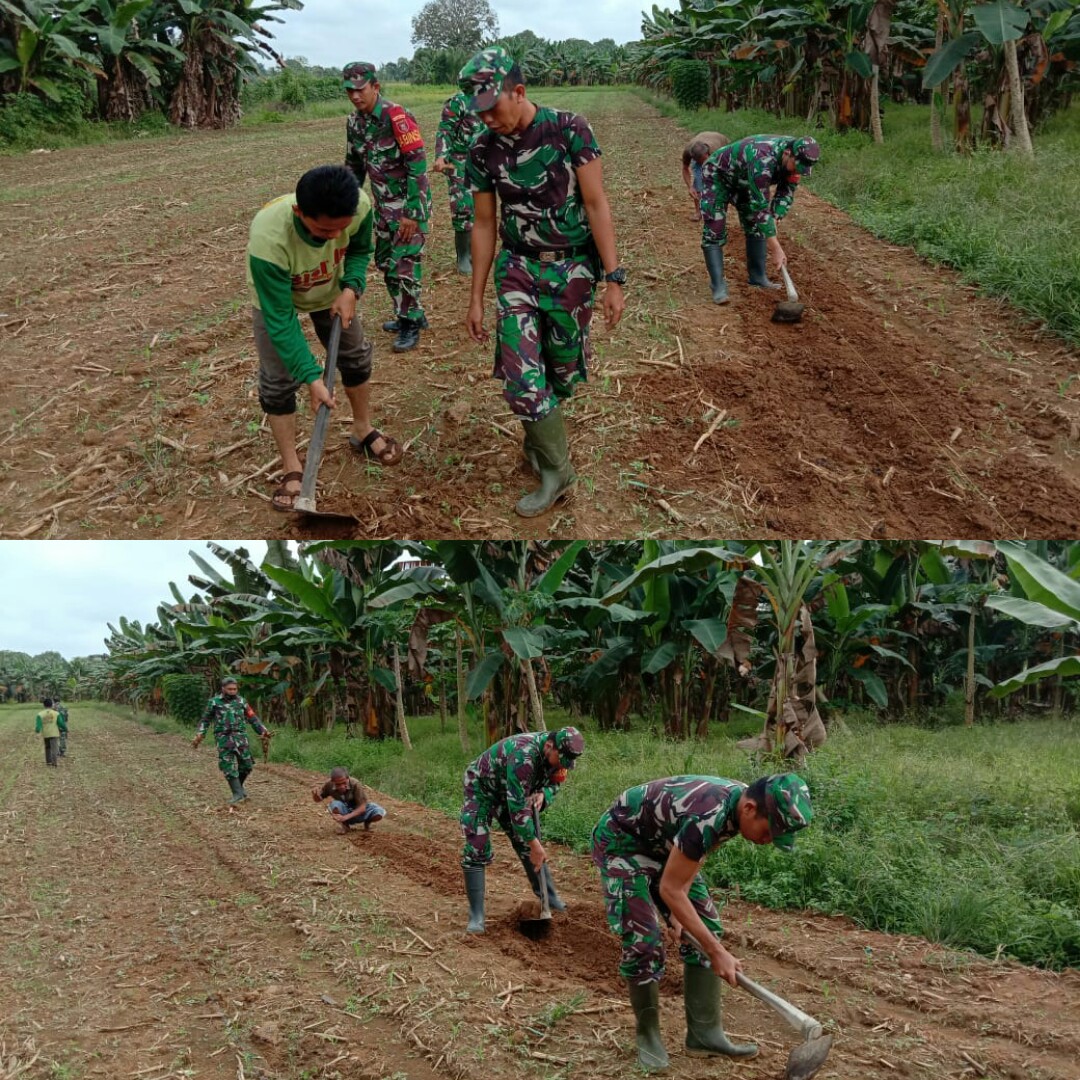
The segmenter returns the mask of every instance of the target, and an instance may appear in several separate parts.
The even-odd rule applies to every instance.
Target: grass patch
[[[931,148],[929,106],[884,104],[884,145],[877,146],[866,133],[811,132],[822,145],[822,159],[806,187],[850,214],[855,221],[889,242],[907,245],[929,259],[952,267],[987,294],[1001,297],[1041,321],[1074,345],[1080,342],[1080,175],[1073,166],[1080,156],[1080,105],[1058,114],[1035,131],[1036,159],[1030,163],[1014,154],[980,150],[969,157],[948,153],[935,154]],[[637,93],[664,114],[675,118],[690,132],[715,129],[734,139],[761,132],[805,133],[808,125],[798,118],[781,119],[763,111],[681,110],[670,100],[640,89]],[[978,128],[978,109],[972,123]]]

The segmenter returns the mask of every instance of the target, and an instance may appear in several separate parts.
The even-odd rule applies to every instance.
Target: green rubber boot
[[[749,284],[753,286],[770,289],[781,289],[780,284],[772,281],[768,278],[766,270],[767,248],[767,238],[747,235],[745,241]]]
[[[703,246],[703,251],[712,289],[712,300],[719,305],[729,302],[728,286],[724,276],[724,260],[723,249],[718,245]]]
[[[239,776],[239,781],[240,789],[246,799],[249,797],[244,786],[246,780],[250,774],[250,772],[241,772]]]
[[[233,796],[229,801],[229,805],[237,804],[247,799],[247,796],[238,777],[226,777]]]
[[[525,454],[531,461],[534,455],[539,468],[540,486],[522,498],[515,506],[516,513],[524,517],[535,517],[547,511],[569,490],[576,478],[570,463],[564,419],[560,408],[556,407],[541,420],[534,421],[522,420],[525,436]]]
[[[684,998],[687,1027],[686,1048],[688,1054],[699,1056],[720,1055],[737,1058],[747,1058],[755,1056],[758,1052],[757,1044],[737,1044],[728,1039],[722,1025],[721,989],[720,981],[711,968],[684,963]]]
[[[466,932],[471,933],[483,933],[485,929],[485,867],[464,867],[465,882],[470,912]]]
[[[471,234],[467,232],[454,231],[457,272],[464,275],[470,275],[472,271],[471,250]]]
[[[547,894],[550,911],[561,912],[565,911],[565,905],[556,891],[549,866],[545,875],[547,883]],[[539,876],[533,867],[528,854],[518,856],[525,871],[534,895],[540,900],[540,883]]]
[[[630,999],[636,1021],[636,1042],[638,1053],[638,1065],[647,1072],[659,1072],[667,1070],[671,1064],[662,1040],[659,1019],[659,983],[655,980],[642,984],[629,984]]]

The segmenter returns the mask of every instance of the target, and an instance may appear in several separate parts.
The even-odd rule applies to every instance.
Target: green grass
[[[1080,176],[1075,164],[1080,158],[1080,105],[1052,117],[1033,134],[1037,154],[1033,164],[1014,154],[982,150],[969,157],[948,153],[935,154],[930,145],[929,107],[886,102],[883,107],[884,145],[876,146],[867,134],[811,131],[822,145],[822,158],[806,187],[850,214],[855,221],[889,242],[911,246],[923,256],[952,267],[987,294],[1000,296],[1044,323],[1074,345],[1080,343]],[[796,118],[780,119],[764,111],[680,110],[672,101],[641,90],[641,96],[693,132],[715,129],[734,139],[761,132],[806,133],[806,123]]]

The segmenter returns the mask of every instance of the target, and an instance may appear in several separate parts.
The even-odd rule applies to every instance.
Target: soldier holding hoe
[[[472,239],[473,277],[466,327],[473,340],[483,344],[490,337],[484,326],[484,291],[493,263],[497,306],[495,376],[504,380],[504,397],[523,425],[525,454],[541,483],[515,505],[516,513],[528,517],[544,513],[568,491],[576,478],[571,466],[561,403],[571,396],[574,384],[587,378],[590,325],[597,281],[604,278],[603,310],[608,327],[614,329],[623,313],[626,271],[619,267],[610,207],[603,186],[599,147],[589,123],[581,116],[534,104],[528,99],[520,68],[502,47],[491,47],[475,55],[461,71],[459,84],[488,130],[480,133],[470,145],[467,175],[476,202]],[[501,250],[496,257],[496,197],[499,201]]]
[[[263,740],[264,754],[273,735],[262,723],[249,703],[239,694],[237,679],[230,677],[222,679],[220,692],[209,700],[191,745],[197,749],[203,740],[208,728],[212,723],[214,739],[217,746],[219,767],[226,778],[233,796],[229,801],[230,805],[240,803],[248,798],[243,784],[254,768],[254,760],[250,749],[245,725],[250,724]]]
[[[820,147],[812,137],[770,136],[761,135],[748,137],[720,148],[707,158],[702,168],[702,246],[715,303],[728,303],[728,287],[725,279],[723,248],[727,241],[726,216],[729,202],[736,207],[745,237],[749,285],[773,289],[781,287],[768,279],[766,269],[767,253],[771,252],[778,268],[786,263],[786,255],[777,236],[777,223],[790,210],[797,186],[802,178],[809,176],[820,155]]]
[[[393,306],[393,317],[382,328],[397,334],[392,347],[395,352],[406,352],[416,347],[427,322],[421,300],[422,256],[431,210],[424,142],[414,117],[408,110],[383,98],[373,64],[359,61],[348,64],[343,70],[343,86],[356,111],[348,118],[346,162],[362,185],[365,177],[370,178],[375,214],[375,264],[382,272]]]
[[[705,957],[686,942],[681,947],[688,1054],[750,1057],[758,1052],[755,1044],[732,1044],[722,1026],[720,978],[735,986],[741,963],[719,941],[722,931],[718,914],[700,872],[707,855],[739,834],[753,844],[772,844],[788,852],[794,845],[795,833],[811,822],[812,814],[807,786],[795,773],[763,777],[748,786],[736,781],[706,776],[678,776],[650,782],[625,791],[602,816],[592,835],[592,859],[600,871],[609,927],[623,940],[620,974],[627,980],[635,1018],[638,1064],[647,1071],[663,1071],[669,1063],[659,1026],[659,986],[666,963],[659,915],[669,920],[678,933],[683,926],[703,946]]]
[[[467,933],[484,933],[485,868],[493,859],[490,830],[493,818],[506,833],[526,873],[534,894],[540,898],[540,867],[548,860],[533,821],[533,808],[540,812],[548,807],[584,749],[583,735],[572,725],[553,732],[526,733],[508,737],[493,745],[467,767],[464,778],[464,803],[460,818],[464,839],[462,862],[470,911]],[[565,907],[547,873],[547,893],[551,910],[562,911]]]

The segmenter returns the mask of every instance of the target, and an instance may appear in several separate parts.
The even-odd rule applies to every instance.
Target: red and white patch
[[[424,145],[423,139],[415,120],[399,106],[395,106],[390,111],[391,122],[395,138],[400,149],[405,153],[423,149]]]

